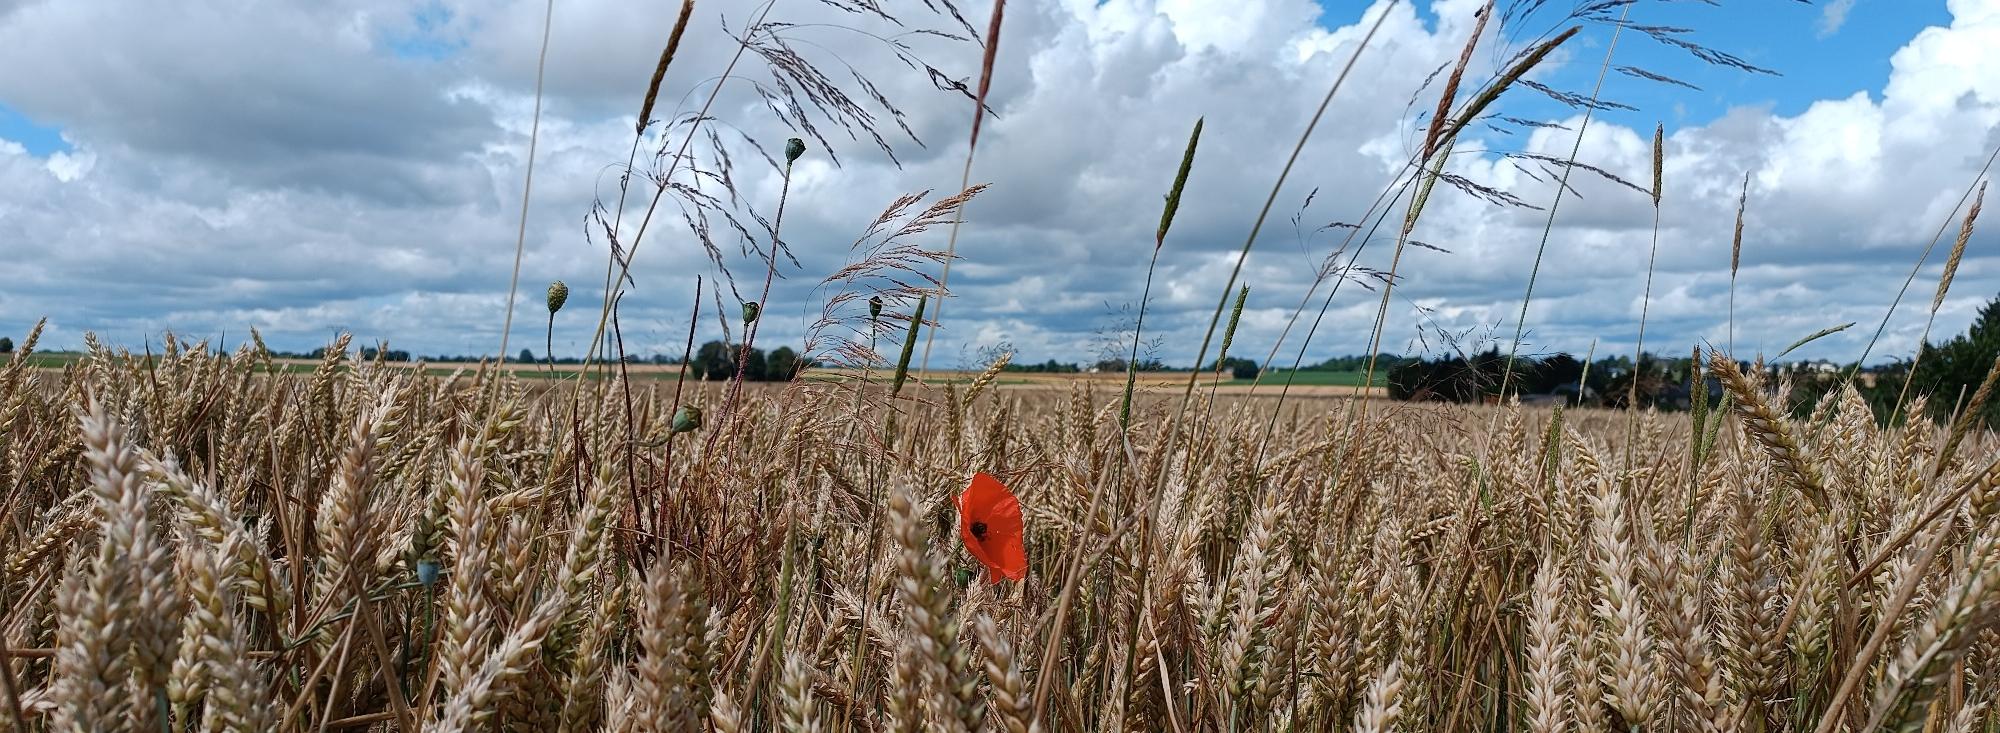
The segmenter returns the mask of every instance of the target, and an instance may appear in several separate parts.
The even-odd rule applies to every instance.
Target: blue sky
[[[62,139],[60,129],[51,125],[39,124],[6,105],[0,102],[0,137],[21,144],[30,155],[44,157],[52,153],[67,151],[71,147]]]
[[[1754,64],[1779,71],[1781,76],[1753,74],[1689,61],[1688,53],[1634,33],[1624,34],[1617,64],[1659,71],[1702,88],[1699,92],[1661,84],[1634,84],[1622,79],[1616,99],[1642,108],[1639,112],[1611,110],[1608,118],[1634,127],[1660,121],[1670,128],[1711,122],[1732,106],[1770,104],[1778,114],[1796,114],[1812,102],[1879,88],[1889,75],[1889,55],[1924,27],[1948,23],[1950,18],[1941,3],[1892,0],[1856,0],[1835,32],[1820,33],[1826,4],[1770,1],[1711,4],[1694,2],[1644,4],[1644,23],[1695,28],[1703,44],[1738,55]],[[432,60],[448,59],[464,45],[445,32],[453,12],[440,2],[423,2],[410,10],[410,26],[384,36],[385,46],[401,57]],[[19,142],[38,157],[69,149],[58,126],[26,117],[0,99],[0,138]],[[1332,28],[1355,23],[1369,3],[1337,0],[1320,0],[1322,26]],[[1555,79],[1574,89],[1587,89],[1596,70],[1594,63],[1568,66]],[[1541,21],[1524,27],[1543,30],[1552,26],[1563,3],[1557,2],[1539,13]],[[1559,105],[1520,100],[1514,100],[1525,111],[1555,114]],[[1423,17],[1434,23],[1437,17],[1429,2],[1418,2]],[[1582,55],[1595,58],[1602,50],[1592,49]]]
[[[1709,123],[1734,106],[1769,104],[1779,115],[1795,115],[1816,100],[1842,98],[1858,91],[1879,90],[1890,74],[1890,56],[1924,27],[1946,25],[1951,19],[1942,2],[1919,0],[1848,0],[1841,24],[1824,32],[1828,1],[1756,0],[1729,2],[1649,2],[1634,6],[1633,22],[1694,29],[1688,36],[1711,48],[1736,55],[1754,65],[1778,71],[1781,75],[1754,74],[1693,61],[1687,52],[1632,32],[1623,33],[1614,65],[1627,65],[1662,73],[1702,88],[1698,91],[1613,77],[1606,85],[1616,91],[1606,97],[1641,108],[1638,112],[1614,110],[1607,113],[1610,120],[1638,128],[1661,122],[1671,131],[1684,125]],[[1566,66],[1552,80],[1565,89],[1588,91],[1602,57],[1601,35],[1577,52],[1581,63]],[[1335,27],[1356,23],[1370,3],[1338,0],[1319,0],[1322,26]],[[1552,29],[1571,3],[1551,1],[1521,28],[1537,32]],[[1560,105],[1533,103],[1520,94],[1514,100],[1520,110],[1556,115]],[[1431,2],[1419,2],[1420,14],[1433,24],[1438,19]]]
[[[18,334],[46,314],[54,346],[75,347],[86,330],[136,345],[168,328],[195,338],[258,329],[279,348],[309,350],[338,328],[423,353],[491,351],[504,316],[541,25],[539,0],[335,0],[307,5],[209,0],[137,9],[115,0],[28,0],[0,6],[0,135],[26,154],[0,153],[0,255],[25,264],[0,294],[0,334]],[[1653,293],[1642,298],[1652,211],[1642,196],[1586,180],[1558,218],[1527,324],[1531,351],[1629,350],[1642,308],[1649,313],[1648,342],[1668,351],[1727,337],[1728,229],[1742,176],[1753,178],[1737,306],[1738,342],[1777,346],[1839,321],[1873,323],[2000,133],[2000,51],[2000,0],[1799,2],[1644,0],[1634,21],[1692,28],[1691,39],[1782,73],[1776,77],[1723,69],[1627,31],[1613,61],[1686,80],[1698,91],[1612,74],[1604,97],[1640,108],[1596,117],[1582,160],[1641,180],[1655,121],[1668,129],[1668,186]],[[952,355],[1010,343],[1025,361],[1092,359],[1123,308],[1137,303],[1160,196],[1194,117],[1208,118],[1188,197],[1162,256],[1149,318],[1169,362],[1188,360],[1274,170],[1358,35],[1366,3],[1324,0],[1015,0],[973,178],[993,185],[968,208],[939,346]],[[768,338],[804,342],[825,296],[818,279],[841,267],[857,231],[899,194],[956,187],[965,153],[966,103],[870,40],[918,27],[961,33],[953,18],[912,11],[901,28],[800,2],[779,5],[788,38],[857,100],[868,96],[845,72],[863,72],[905,113],[906,134],[871,106],[898,161],[816,116],[833,149],[772,114],[744,81],[725,89],[714,122],[742,196],[736,214],[769,213],[779,182],[746,140],[812,139],[786,210],[786,238],[802,261],[782,269],[768,312]],[[630,149],[633,111],[672,19],[672,4],[568,0],[558,5],[522,279],[528,296],[560,277],[587,303],[602,275],[604,243],[582,225],[595,200],[615,199],[616,170]],[[1291,231],[1286,218],[1316,189],[1302,222],[1353,220],[1395,173],[1418,123],[1404,114],[1424,75],[1458,56],[1477,0],[1436,0],[1398,8],[1315,136],[1244,272],[1254,286],[1241,341],[1275,343],[1336,238]],[[1435,332],[1511,333],[1545,215],[1443,192],[1417,236],[1453,250],[1408,256],[1382,342],[1392,352],[1431,349]],[[637,351],[678,348],[694,278],[723,274],[671,214],[643,253],[625,323]],[[691,111],[735,51],[721,31],[746,22],[738,3],[699,16],[661,95],[657,118]],[[2000,261],[1982,229],[1933,330],[1954,333],[2000,285]],[[1308,353],[1319,357],[1364,351],[1377,293],[1346,287]],[[1470,147],[1452,162],[1454,173],[1544,207],[1554,189],[1517,167]],[[1609,32],[1591,26],[1535,77],[1587,94]],[[977,49],[923,35],[910,48],[949,79],[976,74]],[[1479,134],[1488,149],[1567,156],[1572,130]],[[1547,10],[1481,52],[1481,75],[1558,20]],[[1504,96],[1502,113],[1554,122],[1575,113],[1526,89]],[[1923,314],[1904,307],[1877,353],[1908,354],[1923,328]],[[744,290],[762,269],[718,222],[718,251]],[[1814,344],[1804,355],[1849,360],[1861,351],[1861,327]],[[541,314],[528,310],[512,339],[540,347]],[[771,89],[771,72],[753,55],[738,73]],[[575,350],[585,337],[558,320],[555,348]],[[1363,266],[1387,266],[1386,244],[1363,257]],[[968,18],[984,19],[984,3],[965,2]],[[723,164],[702,140],[704,166]]]

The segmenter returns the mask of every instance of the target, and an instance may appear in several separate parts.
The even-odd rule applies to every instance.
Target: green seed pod
[[[678,408],[672,417],[671,426],[672,433],[684,433],[694,431],[702,426],[702,411],[697,407],[689,405],[683,405]]]
[[[745,301],[742,305],[742,318],[745,325],[750,324],[756,321],[761,312],[761,307],[758,303]]]
[[[869,313],[872,320],[880,317],[883,307],[883,300],[878,296],[874,296],[869,299]]]
[[[922,293],[909,323],[909,327],[900,357],[894,375],[890,392],[891,396],[898,394],[907,377],[909,365],[923,320],[928,293]]]
[[[416,562],[416,576],[420,584],[427,588],[435,584],[439,578],[440,570],[438,563],[431,559],[426,559]]]
[[[569,294],[568,286],[562,280],[556,280],[549,284],[546,295],[546,302],[548,310],[552,315],[559,311],[565,304]]]
[[[798,158],[802,156],[806,149],[804,142],[798,138],[788,138],[786,145],[785,156],[787,164],[795,162]]]

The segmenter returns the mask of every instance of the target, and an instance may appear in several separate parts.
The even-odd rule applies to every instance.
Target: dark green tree
[[[1584,363],[1568,353],[1557,353],[1543,359],[1537,364],[1521,369],[1518,363],[1515,378],[1521,384],[1519,392],[1527,394],[1552,394],[1563,388],[1573,386],[1580,387],[1584,369]]]
[[[531,349],[523,348],[518,355],[517,361],[523,363],[532,363],[536,361]]]
[[[732,378],[735,368],[734,350],[720,341],[710,341],[701,345],[695,355],[691,366],[695,377],[712,380],[722,380]]]
[[[0,353],[11,353],[14,349],[14,344],[10,337],[0,337]]]
[[[2000,355],[2000,297],[1982,306],[1967,332],[1940,344],[1922,346],[1914,369],[1909,376],[1909,392],[1911,399],[1920,394],[1929,394],[1928,413],[1940,419],[1948,419],[1958,408],[1961,399],[1969,399]],[[2000,425],[2000,400],[1989,400],[1982,410],[1982,420],[1989,426]]]
[[[766,354],[761,350],[753,347],[749,351],[747,358],[743,361],[744,381],[762,381],[773,378],[768,369]]]
[[[1246,358],[1232,356],[1223,359],[1219,365],[1212,362],[1204,371],[1212,373],[1219,370],[1228,371],[1235,380],[1254,380],[1258,375],[1260,371],[1256,362]]]
[[[771,380],[788,381],[795,377],[799,368],[798,354],[787,346],[780,346],[769,353],[766,364],[767,375]]]

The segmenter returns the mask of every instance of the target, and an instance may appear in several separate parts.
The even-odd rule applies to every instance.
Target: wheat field
[[[745,392],[732,420],[716,420],[727,392],[697,383],[681,399],[712,416],[703,428],[676,433],[671,387],[606,379],[566,393],[476,371],[445,377],[348,359],[342,342],[312,375],[277,375],[253,345],[226,356],[189,344],[148,359],[99,347],[62,372],[31,370],[19,356],[0,375],[4,726],[32,730],[1279,730],[1982,730],[1991,725],[2000,643],[1990,624],[2000,570],[2000,451],[1987,433],[1918,421],[1882,430],[1850,391],[1802,421],[1773,416],[1786,388],[1714,359],[1733,407],[1696,415],[1315,401],[1273,412],[1252,402],[1142,399],[1122,432],[1117,394],[1080,381],[1068,393],[949,387],[891,395],[807,382]],[[1025,581],[988,585],[954,533],[953,496],[978,469],[1008,481],[1025,505],[1031,569]]]
[[[2000,376],[2000,361],[1945,423],[1916,395],[1898,395],[1885,421],[1851,384],[1795,413],[1788,374],[1735,354],[1695,349],[1690,413],[1524,406],[1505,401],[1543,258],[1537,250],[1494,405],[1389,402],[1374,388],[1219,385],[1251,282],[1243,264],[1320,117],[1310,119],[1277,180],[1234,262],[1188,376],[1006,379],[1007,351],[971,380],[929,372],[931,335],[939,330],[964,207],[986,188],[970,180],[1006,3],[995,2],[983,37],[949,1],[922,4],[983,51],[977,75],[961,82],[910,55],[896,57],[972,103],[964,178],[955,190],[896,197],[816,286],[792,379],[745,384],[762,312],[778,313],[771,283],[803,269],[781,234],[793,167],[821,126],[866,133],[903,115],[858,71],[853,84],[817,71],[762,13],[741,29],[721,79],[750,53],[779,76],[766,101],[789,129],[772,218],[743,210],[710,112],[723,83],[653,116],[695,3],[684,0],[640,108],[615,204],[595,202],[589,223],[608,240],[602,296],[579,368],[477,363],[447,373],[367,358],[343,335],[304,373],[254,339],[229,351],[169,335],[140,355],[98,343],[55,369],[35,365],[38,325],[0,369],[0,731],[104,731],[1049,731],[1990,731],[2000,720],[2000,439],[1977,422]],[[1629,23],[1612,2],[1581,3],[1482,79],[1468,73],[1491,3],[1437,89],[1436,113],[1410,126],[1410,158],[1359,220],[1389,223],[1386,271],[1330,255],[1261,364],[1282,369],[1280,345],[1305,358],[1315,294],[1348,281],[1380,298],[1366,353],[1378,355],[1407,244],[1434,186],[1508,199],[1444,169],[1462,134],[1587,23],[1671,36],[1678,29]],[[709,255],[714,270],[695,281],[686,348],[674,368],[628,368],[618,309],[653,212],[664,197],[688,228],[654,236]],[[1000,478],[1020,499],[1029,567],[1023,579],[991,582],[962,539],[957,498],[978,471]],[[1166,198],[1123,364],[1136,371],[1159,259],[1202,137],[1198,117]],[[511,284],[497,354],[512,354],[542,96],[539,67]],[[684,379],[703,317],[719,322],[733,380]],[[548,321],[520,319],[550,359],[568,284],[547,288]],[[1658,251],[1665,125],[1653,135],[1650,189],[1592,169],[1650,197]],[[1984,198],[1967,211],[1929,309],[1937,316]],[[1387,13],[1354,46],[1325,98],[1332,101]],[[1644,364],[1649,261],[1632,364]],[[826,5],[901,25],[872,1]],[[1729,266],[1731,343],[1743,202]],[[1596,110],[1597,96],[1544,91],[1560,102]]]

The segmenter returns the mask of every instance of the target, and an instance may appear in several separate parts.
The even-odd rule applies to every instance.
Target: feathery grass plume
[[[1515,363],[1526,329],[1526,321],[1556,217],[1566,194],[1574,190],[1569,183],[1570,174],[1576,170],[1584,139],[1594,115],[1601,106],[1599,101],[1606,72],[1609,68],[1627,17],[1635,3],[1623,3],[1624,7],[1615,23],[1590,96],[1583,105],[1584,113],[1572,141],[1572,148],[1567,158],[1561,162],[1561,174],[1553,176],[1557,184],[1544,221],[1544,230],[1538,242],[1508,351],[1508,356],[1503,368],[1499,393],[1505,396],[1511,386]],[[1573,26],[1561,38],[1566,38],[1579,30]],[[1471,121],[1469,117],[1460,119],[1462,123]],[[1520,75],[1509,74],[1517,81]],[[1526,53],[1516,57],[1525,59]],[[1595,339],[1591,346],[1594,353]],[[1499,93],[1497,84],[1494,93]]]
[[[1354,394],[1358,396],[1361,389],[1374,382],[1383,333],[1386,327],[1390,300],[1397,280],[1402,256],[1436,182],[1440,178],[1456,144],[1456,134],[1444,139],[1444,147],[1434,158],[1407,210],[1392,253],[1389,268],[1382,280],[1383,287],[1371,329],[1368,357],[1361,382],[1356,385]],[[1506,388],[1503,379],[1502,392]]]
[[[1938,311],[1948,291],[1963,256],[1966,246],[1973,231],[1976,219],[1982,209],[1986,183],[1982,182],[1975,197],[1962,222],[1961,229],[1944,266],[1930,309],[1933,315]]]
[[[1741,372],[1734,359],[1723,353],[1714,353],[1709,366],[1734,398],[1736,413],[1743,422],[1744,429],[1755,442],[1762,447],[1769,458],[1814,506],[1823,512],[1829,508],[1829,500],[1817,467],[1805,457],[1786,420],[1778,415],[1765,401],[1762,395]]]
[[[1635,437],[1636,417],[1639,410],[1638,389],[1640,382],[1638,371],[1644,367],[1644,342],[1650,307],[1650,293],[1656,268],[1660,226],[1663,161],[1663,124],[1656,124],[1656,132],[1653,141],[1653,176],[1652,201],[1654,209],[1645,282],[1642,292],[1642,307],[1633,357],[1634,373],[1629,385],[1627,403],[1627,438],[1625,455],[1626,465],[1630,468]]]
[[[987,100],[994,74],[1005,14],[1006,0],[994,0],[984,43],[979,79],[974,96],[974,116],[970,127],[967,150],[961,173],[960,189],[968,189],[973,162],[988,107]],[[935,318],[941,325],[945,294],[948,290],[952,262],[956,259],[956,241],[963,218],[963,207],[955,207],[936,289],[939,299]],[[929,354],[936,335],[935,329],[926,340],[920,371],[927,372]],[[959,21],[969,35],[974,33],[974,29],[959,16]],[[958,11],[947,2],[953,16],[958,17]]]
[[[664,76],[678,49],[692,12],[695,0],[684,0],[668,39],[649,81],[636,124],[635,134],[642,135],[649,123]]]
[[[1464,45],[1451,73],[1447,79],[1434,110],[1418,160],[1422,161],[1429,160],[1435,152],[1446,120],[1474,51],[1492,15],[1493,2],[1489,0],[1475,12],[1476,22]]]
[[[1552,38],[1537,45],[1520,56],[1518,60],[1470,101],[1438,139],[1440,144],[1450,144],[1469,123],[1475,119],[1505,91],[1511,87],[1529,71],[1538,66],[1550,53],[1581,31],[1581,26],[1572,26]]]

